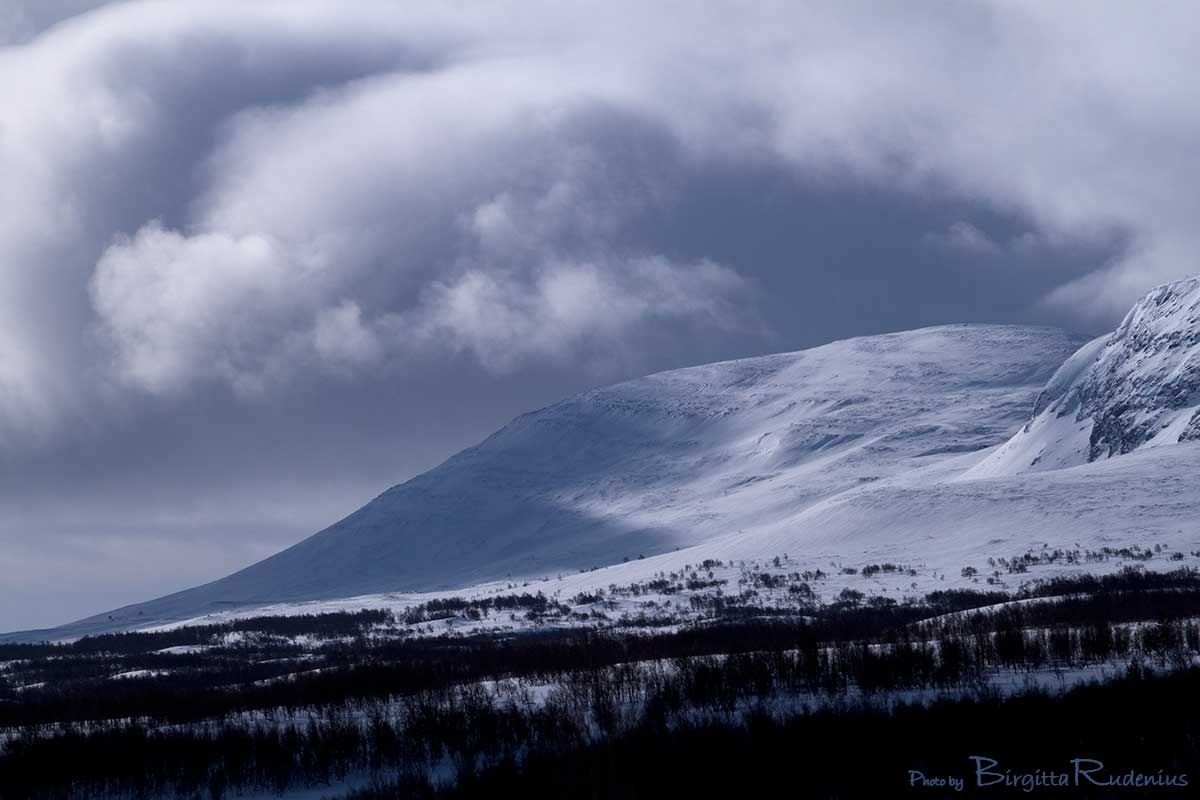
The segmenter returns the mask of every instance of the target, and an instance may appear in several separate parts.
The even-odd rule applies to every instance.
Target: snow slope
[[[565,573],[530,582],[495,581],[441,592],[385,593],[213,611],[156,627],[222,623],[238,617],[324,613],[382,607],[401,612],[440,597],[457,596],[472,598],[538,591],[562,603],[580,595],[606,591],[605,612],[610,621],[643,613],[648,600],[686,621],[691,597],[713,590],[650,592],[644,588],[650,578],[698,571],[725,581],[720,591],[736,596],[746,572],[785,576],[822,570],[823,576],[805,578],[821,601],[833,601],[844,588],[900,600],[954,588],[1013,591],[1030,581],[1066,574],[1109,574],[1131,566],[1161,571],[1200,567],[1200,505],[1194,476],[1200,471],[1200,442],[1186,442],[1174,448],[1149,448],[1126,456],[1061,470],[970,481],[953,479],[981,459],[978,453],[957,456],[911,473],[868,483],[758,527],[715,537],[696,546],[594,570]],[[539,624],[492,618],[425,626],[424,634],[534,627]],[[759,590],[755,603],[794,607],[785,584],[779,591]],[[902,569],[868,576],[864,566],[891,563]],[[612,587],[626,587],[641,583],[641,593],[613,592]],[[1032,555],[1033,561],[1016,572],[1007,566]],[[576,609],[587,613],[596,607],[584,604]],[[80,635],[64,627],[57,635]],[[709,560],[721,565],[699,567]],[[979,574],[963,574],[966,566]]]
[[[961,573],[964,566],[1002,578],[989,561],[1070,551],[1070,568],[1109,571],[1132,559],[1159,558],[1170,568],[1200,561],[1200,386],[1200,278],[1158,287],[1139,302],[1113,334],[1085,343],[1055,329],[1017,326],[957,325],[846,340],[805,351],[685,368],[588,392],[518,418],[484,441],[384,494],[340,522],[281,553],[213,583],[55,629],[53,638],[131,627],[145,627],[260,607],[405,605],[439,591],[472,594],[505,590],[507,581],[551,580],[546,589],[562,598],[612,584],[626,585],[707,560],[765,562],[782,555],[783,570],[825,569],[819,591],[827,596],[842,585],[867,591],[918,593],[981,580]],[[906,565],[905,575],[865,581],[840,568],[886,562]],[[1037,571],[1067,569],[1067,560],[1037,563]],[[1107,554],[1136,546],[1134,556]]]
[[[808,509],[817,509],[839,495],[1003,442],[1028,416],[1037,392],[1080,341],[1055,329],[1013,326],[956,325],[841,341],[810,350],[676,370],[585,393],[514,420],[491,437],[424,474],[391,489],[345,519],[285,551],[216,582],[69,626],[77,633],[190,617],[226,608],[397,591],[430,591],[513,577],[538,577],[685,550],[729,536],[777,535]]]
[[[1085,345],[1061,367],[1037,401],[1034,418],[997,452],[971,470],[966,479],[1058,469],[1129,453],[1137,449],[1200,439],[1200,276],[1155,288],[1135,305],[1115,332]]]

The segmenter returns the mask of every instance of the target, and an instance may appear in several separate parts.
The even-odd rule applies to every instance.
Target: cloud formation
[[[162,393],[210,379],[254,395],[297,368],[373,366],[423,347],[466,349],[489,368],[508,369],[528,358],[560,358],[595,335],[612,340],[657,320],[701,315],[715,332],[747,322],[746,286],[734,270],[708,263],[677,263],[626,234],[638,214],[678,189],[679,173],[698,163],[769,163],[781,169],[960,194],[1021,211],[1049,234],[1082,237],[1127,228],[1134,246],[1103,270],[1058,287],[1045,301],[1111,316],[1145,285],[1192,269],[1194,201],[1177,190],[1198,120],[1177,73],[1196,26],[1185,6],[1130,20],[1109,8],[1078,14],[1040,4],[979,4],[941,11],[822,3],[803,10],[718,4],[688,13],[596,5],[578,19],[552,6],[522,17],[482,8],[452,15],[445,7],[309,3],[116,3],[71,20],[3,54],[6,96],[3,113],[6,226],[0,232],[5,308],[0,384],[10,428],[76,394],[80,360],[106,347],[111,376],[131,387]],[[956,247],[979,250],[989,241],[965,221],[949,230]]]
[[[866,3],[522,4],[522,13],[498,6],[316,0],[91,2],[8,3],[0,16],[0,379],[0,441],[11,459],[102,440],[125,452],[138,419],[194,411],[235,427],[263,409],[289,409],[264,423],[282,441],[287,418],[308,436],[332,408],[375,395],[440,390],[439,412],[464,386],[540,385],[516,407],[585,383],[691,361],[810,344],[832,336],[955,319],[1039,319],[1091,329],[1105,326],[1151,284],[1196,271],[1200,118],[1189,74],[1200,22],[1189,4],[1164,3],[1137,14],[1117,5],[984,2],[934,6]]]

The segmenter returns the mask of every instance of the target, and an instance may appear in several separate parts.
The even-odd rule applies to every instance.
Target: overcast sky
[[[581,389],[675,366],[800,348],[843,337],[956,321],[1036,322],[1099,333],[1151,285],[1198,271],[1200,156],[1200,21],[1193,3],[900,2],[718,3],[495,3],[0,0],[0,630],[58,623],[218,577],[304,537],[524,412]]]

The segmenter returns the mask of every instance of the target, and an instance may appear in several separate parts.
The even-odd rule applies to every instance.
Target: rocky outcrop
[[[1063,468],[1126,454],[1145,446],[1158,446],[1200,439],[1200,276],[1157,287],[1136,303],[1113,334],[1091,341],[1064,363],[1037,398],[1032,418],[1013,438],[964,476],[969,479]]]

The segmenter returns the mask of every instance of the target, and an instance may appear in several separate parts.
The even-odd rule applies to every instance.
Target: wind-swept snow
[[[391,489],[349,517],[288,550],[216,582],[71,626],[76,631],[148,624],[232,607],[400,591],[429,591],[512,577],[539,577],[669,553],[720,539],[777,530],[801,513],[849,490],[999,444],[1027,418],[1038,390],[1080,343],[1061,331],[1038,327],[957,325],[841,341],[806,351],[720,363],[662,373],[579,395],[522,417],[431,471]]]
[[[346,519],[278,554],[219,581],[58,629],[51,637],[160,624],[249,608],[344,598],[403,597],[405,603],[434,591],[491,592],[502,582],[551,579],[555,594],[641,580],[706,560],[783,560],[799,569],[884,562],[921,566],[882,590],[922,592],[980,578],[957,574],[968,565],[986,576],[990,560],[1067,550],[1073,568],[1091,551],[1150,548],[1191,564],[1200,545],[1200,498],[1194,479],[1200,465],[1200,428],[1192,408],[1200,404],[1200,279],[1158,288],[1137,305],[1114,334],[1086,343],[1054,329],[1016,326],[956,325],[841,341],[810,350],[670,371],[582,394],[522,417],[423,475],[392,488]]]

